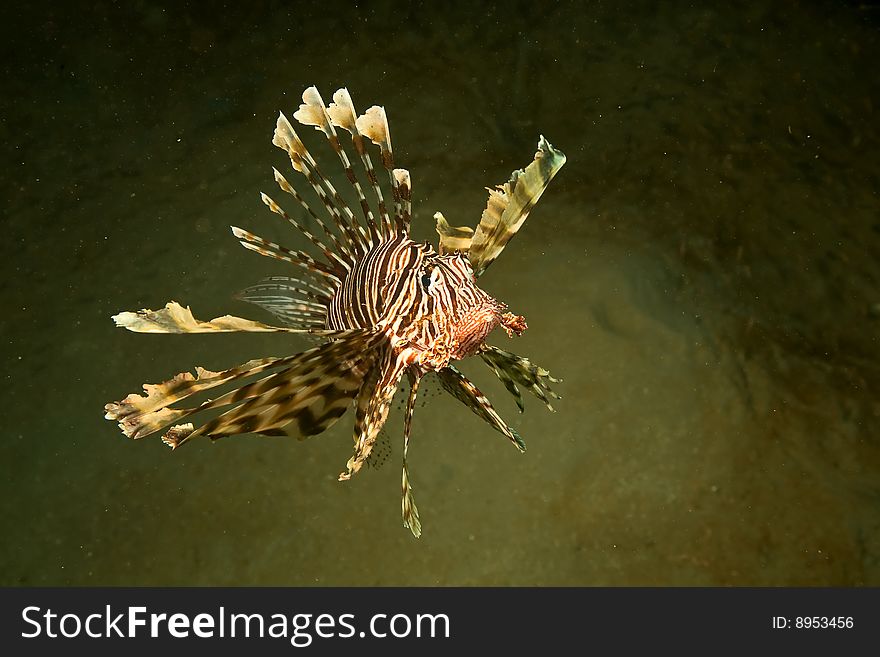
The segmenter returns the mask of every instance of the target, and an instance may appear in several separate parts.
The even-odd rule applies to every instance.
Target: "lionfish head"
[[[422,297],[420,305],[422,311],[420,324],[425,338],[421,362],[437,369],[444,367],[451,360],[464,359],[477,353],[490,333],[501,324],[509,334],[520,334],[527,328],[524,318],[505,311],[507,306],[494,298],[477,285],[473,268],[466,254],[454,253],[446,255],[431,254],[424,258],[418,271],[418,284]]]

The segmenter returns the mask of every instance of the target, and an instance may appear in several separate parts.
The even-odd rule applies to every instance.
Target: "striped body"
[[[196,333],[239,331],[296,333],[322,340],[323,344],[293,356],[254,360],[218,373],[197,367],[195,376],[186,371],[161,384],[144,384],[145,395],[134,394],[105,406],[106,418],[117,421],[125,436],[139,438],[164,430],[163,441],[174,449],[199,435],[212,439],[245,433],[304,437],[321,433],[354,406],[354,453],[339,478],[346,481],[364,465],[386,420],[392,399],[405,376],[410,386],[405,418],[401,488],[403,523],[418,537],[421,526],[408,477],[407,458],[412,419],[421,377],[434,371],[444,389],[524,452],[523,439],[505,423],[477,387],[455,368],[452,362],[476,355],[487,364],[523,410],[521,385],[550,407],[552,376],[526,359],[488,344],[485,339],[499,325],[512,337],[527,329],[524,318],[510,313],[475,283],[519,229],[547,185],[566,159],[541,136],[533,163],[513,173],[509,181],[493,190],[476,230],[450,226],[440,213],[435,214],[440,249],[410,240],[411,182],[409,171],[395,167],[385,108],[374,106],[358,117],[347,90],[339,89],[328,108],[315,88],[308,88],[294,119],[324,133],[358,199],[359,213],[349,207],[282,113],[278,119],[272,143],[286,152],[293,170],[302,175],[313,194],[310,202],[275,168],[273,176],[281,191],[291,196],[305,213],[305,220],[291,215],[265,193],[263,203],[307,238],[319,255],[291,249],[234,226],[232,231],[244,247],[293,267],[292,275],[271,277],[243,291],[237,298],[260,306],[281,321],[280,326],[228,315],[208,321],[197,320],[189,309],[170,301],[163,309],[121,313],[113,317],[117,324],[135,332]],[[178,404],[201,392],[232,383],[232,391],[183,409]],[[368,144],[377,145],[393,203],[393,215],[369,151]],[[336,129],[348,133],[367,184],[362,185]],[[200,424],[174,423],[216,408],[224,411]]]
[[[473,355],[491,331],[501,323],[504,306],[477,286],[468,260],[459,254],[439,256],[429,244],[421,244],[404,237],[397,237],[377,245],[355,262],[352,270],[342,281],[329,306],[327,328],[337,330],[360,328],[382,330],[397,353],[405,352],[406,364],[418,366],[422,373],[443,368],[452,360],[461,359]]]

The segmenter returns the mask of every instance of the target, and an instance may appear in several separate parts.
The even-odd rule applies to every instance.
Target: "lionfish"
[[[328,108],[315,86],[305,91],[294,119],[323,133],[338,158],[360,204],[358,219],[281,112],[271,142],[288,154],[293,170],[304,176],[323,208],[324,217],[273,167],[275,182],[303,208],[319,236],[263,193],[262,202],[306,237],[323,257],[284,247],[236,226],[231,230],[245,248],[292,265],[299,275],[270,277],[238,294],[238,299],[258,305],[280,320],[281,327],[228,315],[205,321],[196,320],[190,309],[171,300],[163,309],[121,313],[113,317],[117,326],[142,333],[283,332],[313,336],[323,344],[293,356],[257,359],[217,373],[200,367],[158,384],[144,384],[145,395],[132,394],[105,407],[107,419],[116,420],[125,435],[135,440],[167,428],[161,440],[174,449],[199,435],[214,439],[237,434],[291,435],[301,438],[319,434],[336,422],[350,406],[354,407],[354,453],[338,479],[347,480],[366,463],[388,415],[392,400],[405,375],[410,385],[405,411],[402,478],[403,524],[418,538],[422,528],[406,468],[414,406],[422,377],[434,371],[442,387],[524,452],[526,447],[518,433],[504,422],[480,390],[455,367],[452,362],[478,355],[512,394],[521,413],[524,408],[519,386],[525,387],[553,410],[548,397],[558,398],[549,385],[559,381],[527,359],[484,342],[492,330],[501,325],[510,337],[526,330],[526,322],[475,284],[519,229],[566,157],[541,136],[533,162],[490,191],[488,203],[476,228],[452,227],[439,211],[435,216],[440,249],[410,239],[412,185],[408,170],[395,167],[385,108],[375,105],[359,116],[345,87],[336,91]],[[368,142],[378,147],[382,167],[387,172],[394,206],[392,215],[373,165]],[[239,387],[187,409],[174,406],[197,393],[233,382]],[[340,140],[339,129],[348,133],[368,184],[362,185]],[[228,409],[198,426],[181,420],[199,412],[219,408]],[[264,373],[263,377],[242,384],[241,379]]]

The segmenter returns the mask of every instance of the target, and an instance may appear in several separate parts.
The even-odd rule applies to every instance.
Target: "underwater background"
[[[652,3],[648,2],[403,5],[399,3],[235,3],[216,5],[139,2],[18,6],[0,9],[3,236],[0,246],[0,327],[4,406],[0,424],[0,585],[880,585],[880,74],[880,5],[852,2]],[[359,111],[378,103],[387,109],[397,164],[413,173],[415,237],[436,242],[432,214],[440,209],[453,225],[476,225],[491,187],[531,161],[539,133],[569,156],[521,231],[480,284],[530,322],[528,332],[511,342],[499,331],[491,341],[532,359],[563,380],[553,414],[531,396],[522,415],[494,376],[474,359],[461,365],[529,445],[524,456],[455,400],[436,392],[416,411],[408,461],[424,534],[416,541],[400,522],[401,411],[391,412],[389,463],[336,482],[352,448],[351,412],[326,433],[305,441],[250,436],[194,441],[173,454],[155,437],[132,443],[102,416],[104,404],[199,365],[215,371],[253,358],[301,352],[309,343],[284,334],[139,335],[115,328],[110,315],[178,300],[204,319],[228,313],[268,321],[263,311],[231,299],[235,292],[286,267],[248,252],[230,235],[230,223],[297,247],[297,237],[261,204],[258,192],[274,193],[271,166],[289,171],[286,155],[270,144],[277,112],[294,113],[302,90],[314,83],[328,102],[335,88],[347,86]],[[328,170],[335,155],[304,128],[300,132]]]

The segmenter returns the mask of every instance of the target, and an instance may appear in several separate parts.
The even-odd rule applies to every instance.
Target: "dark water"
[[[77,11],[40,7],[3,11],[0,134],[4,142],[1,339],[5,383],[0,452],[0,584],[880,585],[880,159],[878,6],[871,3],[756,3],[709,8],[680,3],[507,3],[495,9],[401,9],[391,2],[353,8],[264,4],[209,12],[140,2]],[[325,435],[304,442],[248,437],[198,442],[171,454],[157,439],[129,442],[102,415],[102,404],[199,364],[214,370],[260,356],[295,353],[306,343],[280,335],[148,336],[114,329],[110,315],[177,299],[207,318],[228,312],[264,319],[230,294],[283,267],[241,249],[227,229],[233,223],[290,243],[290,235],[260,203],[258,191],[272,191],[271,166],[285,167],[285,156],[269,143],[277,110],[293,113],[301,91],[313,83],[328,97],[345,84],[360,109],[382,103],[388,111],[397,161],[413,173],[416,236],[430,238],[437,209],[455,224],[476,224],[490,186],[530,160],[540,132],[569,157],[519,235],[482,281],[487,289],[529,319],[530,330],[509,346],[565,379],[555,414],[530,398],[521,417],[502,388],[478,364],[463,364],[530,445],[524,456],[451,399],[435,396],[416,414],[410,466],[425,530],[419,541],[401,527],[399,505],[400,414],[392,415],[390,463],[343,484],[335,480],[351,451],[349,416]]]

